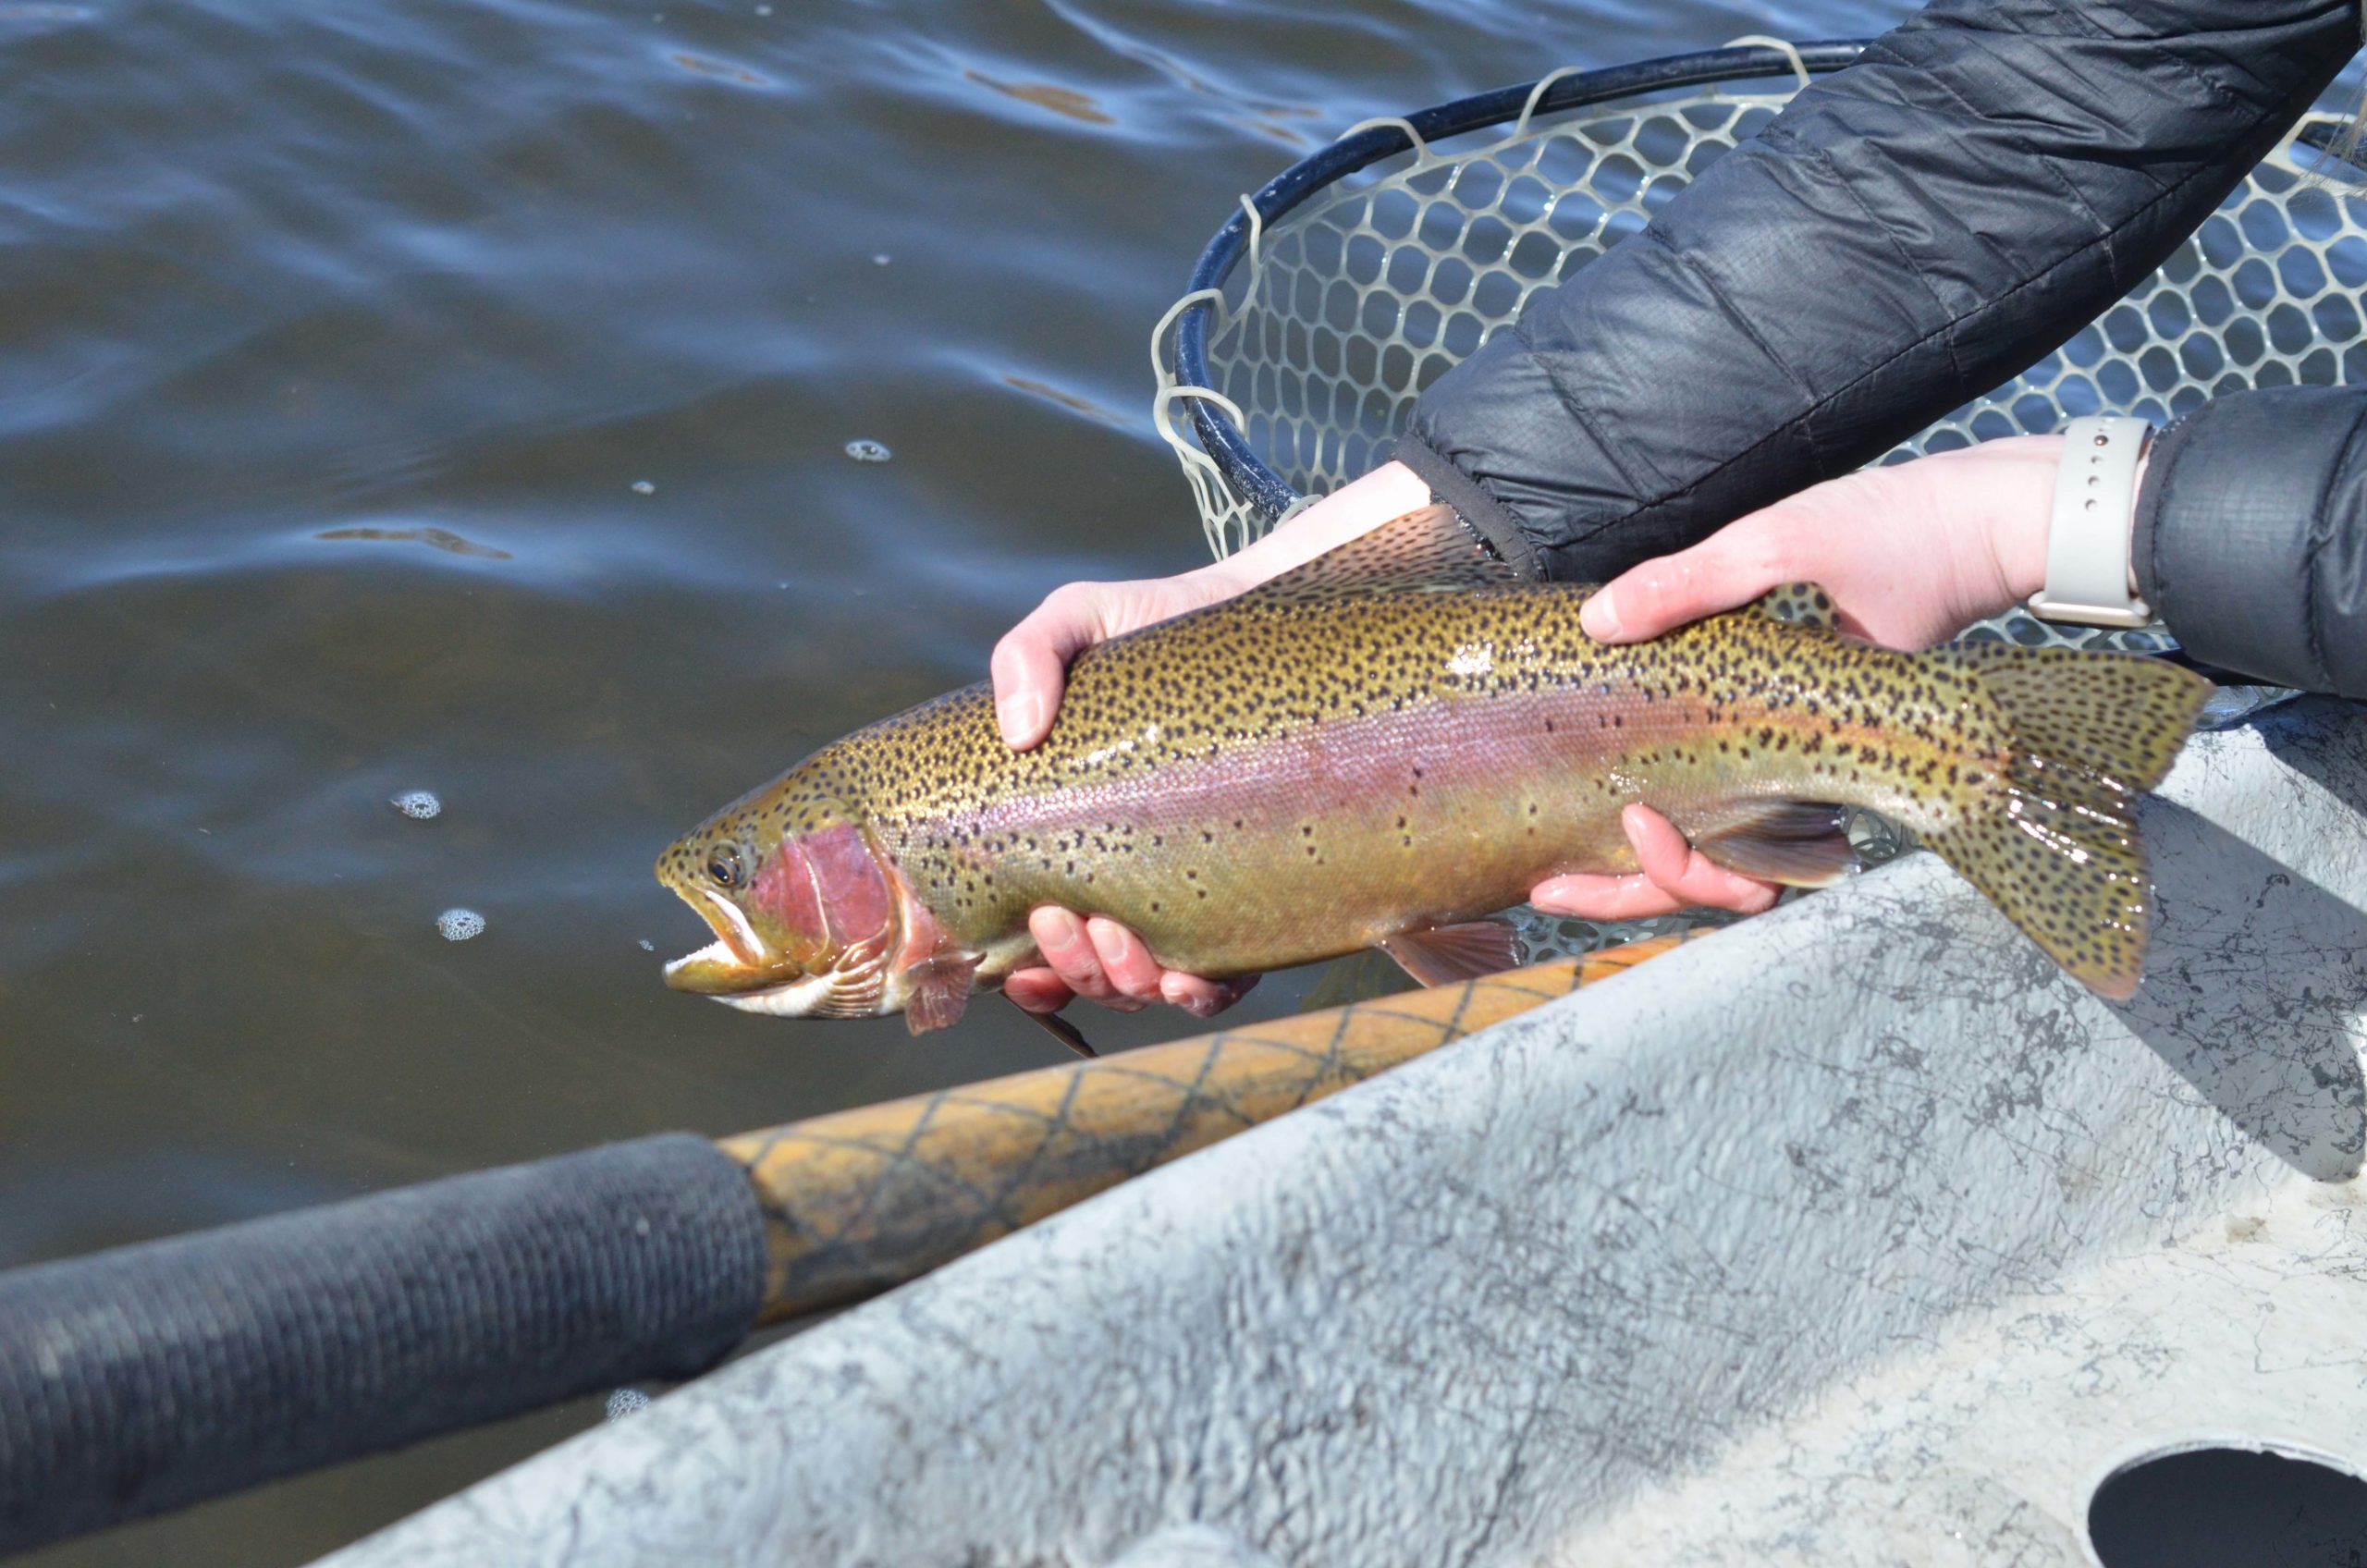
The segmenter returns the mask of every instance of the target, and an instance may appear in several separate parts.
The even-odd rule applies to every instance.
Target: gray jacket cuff
[[[1513,514],[1477,480],[1417,435],[1409,434],[1400,437],[1392,455],[1429,485],[1434,497],[1453,508],[1468,529],[1524,580],[1534,581],[1546,576],[1545,564],[1533,541]]]
[[[2220,396],[2167,431],[2155,443],[2138,502],[2132,554],[2140,591],[2191,656],[2274,683],[2352,696],[2367,695],[2367,391],[2333,387],[2283,387]]]

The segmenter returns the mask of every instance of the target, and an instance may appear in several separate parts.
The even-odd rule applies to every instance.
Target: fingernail
[[[1607,589],[1590,596],[1580,608],[1581,628],[1590,636],[1599,641],[1610,641],[1618,637],[1622,631],[1622,623]]]
[[[1054,911],[1049,919],[1053,934],[1051,942],[1046,945],[1066,949],[1074,947],[1084,940],[1084,930],[1076,916],[1067,911]]]
[[[1002,698],[997,705],[999,726],[1007,743],[1016,745],[1034,740],[1042,724],[1044,710],[1042,699],[1033,692],[1020,692]]]

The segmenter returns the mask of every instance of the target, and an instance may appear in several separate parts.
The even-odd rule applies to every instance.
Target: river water
[[[668,1128],[722,1133],[1060,1060],[1050,1041],[999,1003],[921,1042],[900,1025],[756,1020],[664,990],[657,965],[707,934],[650,876],[656,851],[708,811],[856,724],[980,675],[996,635],[1061,581],[1178,570],[1203,552],[1189,496],[1149,424],[1146,337],[1235,197],[1350,123],[1576,65],[1607,65],[1763,31],[1812,39],[1874,32],[1908,7],[1883,3],[1527,5],[1491,0],[775,0],[767,5],[98,0],[0,6],[0,1265],[18,1265]],[[601,1418],[594,1401],[47,1552],[40,1564],[298,1562]],[[1165,1012],[1085,1023],[1109,1047],[1191,1032]],[[404,790],[433,790],[441,814],[419,820],[389,805]],[[1249,1006],[1288,1009],[1307,980],[1282,976]],[[440,913],[478,913],[483,934],[448,941]]]

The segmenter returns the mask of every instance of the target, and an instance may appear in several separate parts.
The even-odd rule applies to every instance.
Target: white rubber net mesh
[[[1180,386],[1165,347],[1182,300],[1154,332],[1155,417],[1194,490],[1211,549],[1223,556],[1261,535],[1271,521],[1233,492],[1191,432],[1188,399],[1208,398],[1301,496],[1321,496],[1385,459],[1421,390],[1516,316],[1530,294],[1565,279],[1644,223],[1711,160],[1765,125],[1791,93],[1711,88],[1520,117],[1508,134],[1475,133],[1445,147],[1425,146],[1328,188],[1260,232],[1218,297],[1208,341],[1209,386]],[[2367,200],[2348,178],[2325,177],[2315,147],[2340,129],[2316,118],[2297,128],[2154,275],[2025,374],[1957,410],[1881,459],[1885,462],[2002,435],[2049,431],[2081,414],[2128,412],[2164,424],[2218,392],[2291,384],[2367,384]],[[1695,914],[1609,926],[1523,912],[1524,930],[1537,957],[1699,925]],[[1970,636],[2147,651],[2165,645],[2160,633],[2054,626],[2017,611],[1971,630]],[[1906,840],[1886,824],[1862,815],[1851,825],[1870,865],[1899,852]]]

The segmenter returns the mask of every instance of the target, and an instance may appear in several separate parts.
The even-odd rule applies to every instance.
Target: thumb
[[[1598,590],[1580,609],[1582,630],[1601,643],[1628,643],[1652,639],[1675,627],[1752,602],[1785,580],[1741,522],[1688,549],[1641,563]]]
[[[989,660],[998,724],[1006,744],[1024,751],[1040,742],[1049,732],[1062,693],[1068,660],[1096,639],[1091,617],[1080,609],[1076,594],[1064,590],[1054,594],[998,643]]]

